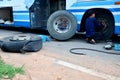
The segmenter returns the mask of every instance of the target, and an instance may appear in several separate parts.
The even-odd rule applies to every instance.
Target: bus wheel
[[[75,33],[77,29],[77,22],[73,14],[71,14],[71,13],[64,10],[60,10],[55,12],[49,17],[47,24],[47,29],[51,36],[56,39],[59,40],[66,40],[71,38]]]
[[[113,15],[111,15],[104,13],[100,12],[102,13],[97,14],[96,17],[99,22],[103,24],[104,27],[98,32],[102,32],[104,36],[104,40],[110,39],[112,36],[114,32],[114,28],[115,24],[114,26],[114,20],[112,16]]]

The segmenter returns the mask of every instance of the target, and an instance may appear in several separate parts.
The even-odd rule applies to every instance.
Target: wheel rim
[[[69,31],[71,27],[71,22],[67,17],[63,16],[59,17],[58,17],[54,20],[53,25],[56,32],[61,33],[65,33]]]
[[[103,18],[98,18],[98,22],[100,22],[104,27],[100,30],[104,32],[104,30],[105,32],[107,28],[108,30],[109,23],[107,22],[109,21]]]

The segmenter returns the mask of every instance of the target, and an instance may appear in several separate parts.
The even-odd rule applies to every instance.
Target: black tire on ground
[[[104,40],[107,40],[111,38],[114,33],[114,28],[115,24],[114,26],[114,20],[112,16],[113,15],[110,15],[106,13],[101,12],[97,14],[96,15],[97,20],[103,24],[105,26],[98,32],[102,32],[104,36]]]
[[[23,53],[28,52],[34,52],[39,51],[42,47],[42,39],[40,37],[36,36],[29,36],[32,38],[28,39],[27,38],[24,40],[18,40],[16,37],[16,40],[13,39],[13,36],[9,37],[7,37],[2,40],[2,43],[1,48],[3,51],[10,52],[19,52]],[[19,39],[22,38],[21,39],[24,37],[18,37]]]
[[[49,17],[47,24],[47,29],[50,35],[54,38],[58,40],[65,40],[69,39],[76,33],[77,27],[77,23],[76,19],[73,14],[64,10],[60,10],[55,12]]]

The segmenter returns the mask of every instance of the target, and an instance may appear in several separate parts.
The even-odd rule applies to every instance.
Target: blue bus
[[[104,27],[98,32],[102,32],[105,36],[105,39],[109,39],[110,38],[115,34],[115,35],[119,35],[120,33],[120,0],[0,0],[0,26],[5,27],[23,27],[31,29],[43,29],[48,30],[49,34],[54,38],[58,40],[65,40],[69,39],[77,32],[84,32],[85,34],[85,21],[87,17],[87,11],[92,10],[94,10],[96,14],[96,19],[103,24],[104,24]]]

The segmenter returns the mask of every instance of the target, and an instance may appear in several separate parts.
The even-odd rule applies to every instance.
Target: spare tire
[[[47,24],[47,29],[50,35],[54,38],[58,40],[66,40],[70,38],[76,33],[77,27],[77,23],[76,19],[73,14],[67,11],[63,10],[61,10],[54,12],[49,18]]]
[[[40,37],[36,36],[31,36],[29,37],[25,36],[21,36],[17,35],[19,36],[13,36],[4,38],[2,41],[1,49],[4,51],[9,52],[19,52],[23,53],[28,52],[34,52],[39,51],[42,47],[42,39]]]

